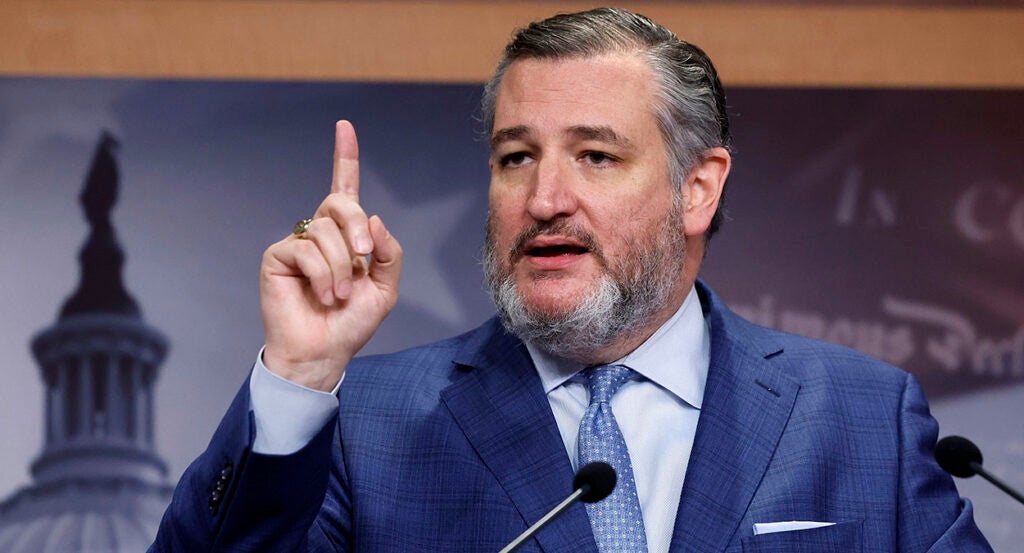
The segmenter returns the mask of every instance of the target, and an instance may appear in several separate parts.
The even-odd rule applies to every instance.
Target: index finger
[[[358,145],[353,125],[348,120],[341,120],[336,123],[333,172],[332,179],[331,192],[344,194],[358,203],[359,187],[359,176]]]

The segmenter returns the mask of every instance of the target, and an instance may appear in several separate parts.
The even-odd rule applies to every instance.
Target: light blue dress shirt
[[[629,451],[645,526],[649,553],[661,553],[669,550],[677,510],[703,397],[710,357],[710,330],[705,321],[696,290],[692,288],[685,301],[673,316],[636,350],[610,364],[624,364],[641,376],[624,384],[612,398],[611,406]],[[577,440],[579,425],[590,399],[586,382],[579,373],[584,365],[553,357],[527,344],[543,384],[573,468],[577,471]]]
[[[696,290],[692,287],[687,297],[675,314],[638,348],[615,363],[629,366],[640,376],[625,384],[613,397],[611,405],[629,450],[646,531],[649,553],[668,552],[679,501],[702,402],[710,357],[710,329],[704,318]],[[255,452],[269,454],[289,454],[301,449],[320,429],[337,408],[337,385],[331,394],[299,386],[270,372],[263,364],[261,350],[250,381],[251,406],[256,422]],[[577,470],[577,438],[580,422],[589,402],[589,392],[580,372],[584,365],[547,354],[527,344],[548,398],[572,467]]]

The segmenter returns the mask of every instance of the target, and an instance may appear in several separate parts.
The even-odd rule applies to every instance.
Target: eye
[[[503,167],[513,168],[521,166],[527,163],[531,159],[532,159],[529,153],[524,151],[519,151],[500,156],[500,165]]]
[[[615,157],[603,152],[597,151],[587,151],[581,156],[582,160],[591,165],[597,167],[603,167],[609,165],[618,160]]]

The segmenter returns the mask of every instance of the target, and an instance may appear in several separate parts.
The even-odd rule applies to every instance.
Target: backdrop
[[[148,323],[168,335],[171,346],[156,388],[158,452],[167,460],[174,480],[203,447],[262,345],[256,275],[262,250],[315,208],[329,188],[334,120],[352,119],[361,144],[363,206],[381,215],[406,250],[401,300],[366,352],[391,351],[467,330],[492,314],[478,265],[487,200],[487,149],[475,117],[479,85],[335,84],[44,79],[0,80],[0,332],[4,384],[0,389],[0,498],[29,481],[27,468],[42,444],[42,386],[28,346],[33,334],[50,325],[78,278],[76,255],[88,231],[77,198],[102,129],[120,139],[121,199],[112,216],[126,254],[125,278]],[[910,370],[923,382],[944,434],[963,433],[982,445],[988,468],[1024,488],[1024,182],[1024,91],[734,89],[728,94],[736,137],[734,171],[727,190],[729,220],[712,245],[702,276],[735,310],[762,324],[851,346]],[[981,481],[960,481],[961,491],[976,502],[979,523],[998,550],[1011,551],[1024,539],[1020,507]]]

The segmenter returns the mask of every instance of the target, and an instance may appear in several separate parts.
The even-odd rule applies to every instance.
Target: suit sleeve
[[[937,438],[938,424],[931,416],[922,390],[913,376],[907,375],[902,396],[899,422],[900,440],[900,457],[898,527],[899,552],[956,553],[993,552],[974,522],[972,505],[969,500],[960,497],[951,477],[940,468],[934,458],[934,447]]]
[[[343,468],[331,466],[342,459],[336,441],[337,414],[333,416],[305,447],[289,455],[267,455],[252,452],[255,424],[249,409],[249,384],[247,380],[232,403],[207,448],[188,468],[181,477],[150,552],[291,551],[345,551],[349,525]],[[325,498],[328,488],[344,497]]]

